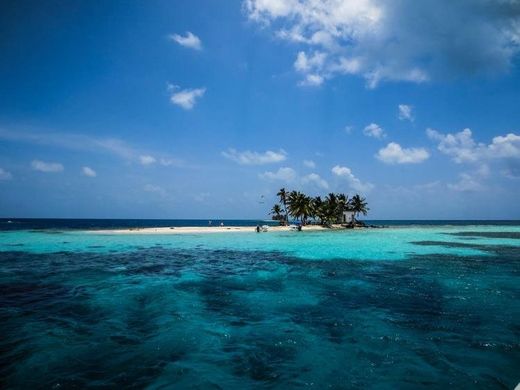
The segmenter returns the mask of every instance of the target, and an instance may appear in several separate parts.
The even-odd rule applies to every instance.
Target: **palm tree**
[[[280,205],[279,204],[275,204],[272,208],[270,214],[272,215],[272,219],[275,220],[281,221],[284,219],[284,215],[282,213],[282,209]]]
[[[298,209],[299,192],[292,190],[294,191],[292,191],[286,195],[286,199],[288,214],[295,218],[299,218]]]
[[[366,199],[361,197],[357,194],[352,197],[351,203],[352,211],[354,211],[355,219],[356,219],[359,214],[367,215],[369,209],[367,205]]]
[[[298,220],[299,219],[302,224],[306,224],[307,218],[312,214],[311,198],[302,193],[298,191],[291,191],[287,198],[288,208],[289,214],[293,217]]]
[[[318,196],[312,199],[311,200],[311,216],[316,219],[317,218],[318,219],[320,224],[323,225],[324,223],[325,212],[324,211],[324,203],[320,196]]]
[[[324,215],[324,219],[326,224],[329,225],[335,222],[337,218],[337,215],[338,203],[336,195],[334,193],[329,193],[326,197],[325,199],[325,203],[323,209]]]
[[[281,188],[277,194],[280,200],[280,204],[282,205],[284,213],[284,224],[287,224],[288,220],[287,209],[287,194],[285,188]]]
[[[336,195],[337,201],[337,209],[336,220],[337,222],[341,222],[343,218],[343,214],[346,209],[347,211],[347,208],[349,204],[348,196],[344,194],[341,193]]]
[[[302,221],[303,225],[306,225],[308,217],[313,217],[314,213],[313,214],[312,202],[312,198],[304,194],[301,195],[303,195],[301,199],[301,210],[303,218]]]
[[[286,225],[289,216],[299,221],[303,224],[306,224],[309,218],[316,220],[323,225],[329,225],[340,222],[343,216],[344,211],[354,211],[354,222],[360,214],[367,215],[368,209],[366,199],[357,194],[350,200],[347,195],[340,193],[330,193],[323,199],[319,196],[312,198],[299,191],[294,191],[286,192],[285,188],[281,188],[277,194],[280,200],[280,204],[276,204],[271,211],[273,218],[282,221]]]

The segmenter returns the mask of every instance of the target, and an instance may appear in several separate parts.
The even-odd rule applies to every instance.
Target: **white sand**
[[[209,226],[207,227],[167,227],[145,228],[114,229],[94,230],[88,231],[97,234],[197,234],[214,233],[237,232],[256,232],[256,226]],[[322,226],[316,225],[308,225],[302,227],[302,231],[311,231],[332,230]],[[270,226],[267,232],[291,231],[290,227],[284,226]],[[341,225],[334,225],[332,229],[341,228]]]

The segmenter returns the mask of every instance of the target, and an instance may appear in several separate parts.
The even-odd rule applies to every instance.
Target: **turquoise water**
[[[455,225],[405,226],[391,228],[326,232],[230,233],[191,235],[116,235],[74,230],[13,230],[0,232],[0,387],[10,388],[252,388],[468,388],[513,388],[520,380],[520,225],[484,225],[467,223]]]

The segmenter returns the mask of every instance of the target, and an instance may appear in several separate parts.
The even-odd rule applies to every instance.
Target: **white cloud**
[[[331,169],[333,174],[339,177],[346,179],[350,187],[355,190],[363,193],[367,193],[371,191],[374,187],[374,185],[368,182],[366,183],[361,182],[352,172],[350,168],[337,165]]]
[[[311,160],[304,160],[303,163],[304,166],[308,168],[314,169],[316,166],[315,162]]]
[[[329,0],[244,0],[243,7],[249,19],[273,30],[276,37],[296,44],[305,49],[298,52],[294,66],[304,77],[303,85],[310,85],[307,75],[322,81],[343,74],[356,75],[365,78],[368,88],[374,88],[382,81],[406,81],[418,83],[434,79],[444,79],[475,74],[504,73],[511,67],[512,61],[520,50],[520,28],[518,22],[518,4],[514,1],[497,1],[481,0],[440,3],[435,0],[418,1],[414,0],[361,0],[351,1]],[[309,61],[317,52],[322,57],[313,64]],[[418,23],[419,19],[427,22]]]
[[[82,166],[82,174],[89,177],[96,177],[97,175],[96,171],[89,167],[88,166],[84,166],[83,168]]]
[[[39,160],[33,160],[31,164],[32,168],[35,170],[47,173],[52,173],[61,172],[65,169],[61,163],[50,162],[46,162]]]
[[[150,155],[140,155],[139,158],[140,163],[143,165],[150,165],[155,163],[156,162],[156,158]]]
[[[324,79],[321,75],[315,74],[307,74],[304,79],[298,83],[298,85],[303,86],[319,86],[323,83]]]
[[[412,106],[404,104],[399,104],[398,107],[399,112],[397,117],[401,120],[407,120],[413,122],[414,118],[412,112]]]
[[[460,132],[452,134],[444,134],[432,129],[427,129],[426,131],[429,138],[439,142],[438,146],[438,150],[445,154],[450,156],[456,163],[473,162],[477,162],[487,159],[516,159],[520,158],[520,136],[510,133],[504,136],[495,136],[490,144],[478,143],[474,141],[472,132],[468,127]]]
[[[498,136],[493,138],[491,144],[487,148],[488,154],[490,158],[520,158],[520,136],[512,133],[510,133],[505,136]]]
[[[479,157],[478,149],[482,149],[483,145],[477,145],[473,139],[471,130],[467,128],[458,133],[444,135],[432,129],[427,129],[426,131],[429,138],[433,140],[439,141],[438,148],[439,151],[452,157],[454,161],[458,163],[476,161]]]
[[[378,125],[374,123],[372,123],[368,125],[363,129],[363,133],[367,136],[379,139],[386,137],[386,135],[383,129]]]
[[[327,55],[322,52],[315,52],[308,56],[304,51],[300,51],[297,56],[294,65],[295,70],[304,75],[304,79],[299,82],[299,85],[304,86],[318,86],[322,84],[324,80],[324,76],[320,74],[324,63],[326,59]]]
[[[182,46],[197,50],[202,50],[202,46],[200,38],[187,30],[185,37],[178,34],[173,34],[168,37]]]
[[[182,166],[183,164],[183,162],[182,161],[178,159],[168,158],[161,158],[159,161],[160,164],[164,166]]]
[[[354,129],[354,127],[349,125],[346,125],[344,129],[345,133],[350,134],[351,134]]]
[[[248,150],[240,152],[235,149],[231,148],[226,151],[222,152],[223,156],[241,165],[259,165],[282,162],[286,160],[287,156],[286,152],[284,150],[274,151],[269,150],[263,153],[253,152]]]
[[[322,178],[317,174],[316,173],[312,173],[302,177],[302,183],[305,184],[312,184],[320,188],[324,189],[328,189],[329,187],[327,181]]]
[[[282,181],[286,183],[294,181],[297,177],[295,170],[289,167],[280,167],[277,172],[267,171],[259,175],[260,178],[270,181]]]
[[[207,88],[198,88],[194,89],[187,89],[181,90],[177,92],[173,92],[170,98],[171,103],[177,105],[186,110],[191,110],[196,104],[198,99],[204,96]],[[169,85],[168,88],[171,92],[179,89],[179,86]]]
[[[10,180],[12,178],[12,174],[9,172],[0,167],[0,181],[5,180]]]
[[[429,158],[429,154],[427,150],[423,148],[402,148],[398,143],[392,142],[385,147],[379,150],[376,156],[379,160],[385,163],[390,164],[407,164],[420,163],[424,161]]]
[[[307,56],[305,52],[300,51],[297,56],[294,66],[296,70],[303,73],[307,73],[311,71],[320,70],[323,65],[326,58],[326,54],[322,52],[314,52],[311,56]]]

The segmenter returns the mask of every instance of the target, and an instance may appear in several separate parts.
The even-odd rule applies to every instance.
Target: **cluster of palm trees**
[[[304,225],[311,220],[319,223],[323,225],[330,225],[334,223],[341,223],[343,219],[343,215],[344,211],[350,211],[354,213],[354,220],[361,214],[366,215],[369,209],[366,200],[357,194],[350,199],[345,194],[339,193],[340,194],[329,193],[323,200],[320,196],[314,197],[310,197],[299,191],[292,191],[288,192],[283,188],[276,194],[279,198],[279,203],[275,204],[271,210],[272,219],[280,221],[283,224],[287,224],[290,217],[301,222]]]

